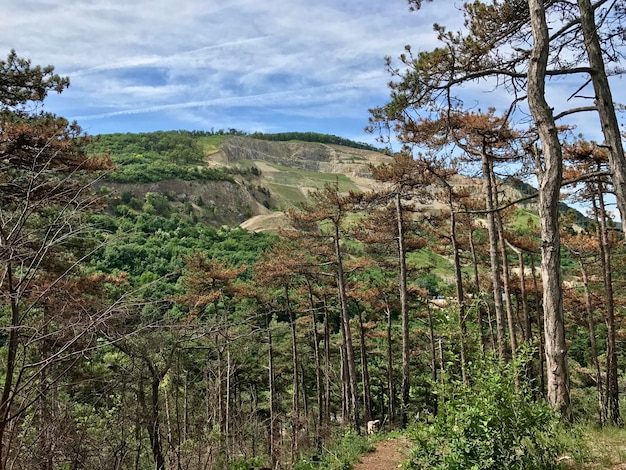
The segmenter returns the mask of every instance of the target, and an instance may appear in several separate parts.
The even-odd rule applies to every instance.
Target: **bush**
[[[364,453],[374,450],[367,437],[359,435],[354,432],[349,431],[330,447],[325,448],[320,455],[302,456],[293,466],[293,470],[344,470],[352,468],[352,465],[357,462]]]
[[[557,414],[545,402],[534,402],[524,374],[526,364],[529,354],[521,352],[518,360],[504,364],[493,358],[469,365],[468,370],[471,383],[466,385],[448,378],[438,388],[439,409],[433,424],[429,426],[423,425],[413,430],[417,445],[411,456],[410,468],[430,468],[440,470],[553,469],[558,468],[557,458],[564,449],[564,440],[560,438],[563,430]]]

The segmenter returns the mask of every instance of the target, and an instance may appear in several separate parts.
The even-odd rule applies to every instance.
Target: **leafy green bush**
[[[439,409],[433,424],[429,426],[423,425],[413,430],[417,445],[411,456],[410,468],[429,468],[439,470],[553,469],[558,468],[557,458],[564,450],[563,430],[557,414],[544,402],[535,402],[523,374],[529,354],[521,352],[518,359],[510,363],[504,364],[493,358],[480,361],[468,366],[471,383],[467,385],[457,381],[447,378],[439,390]]]
[[[348,431],[332,446],[324,449],[321,455],[303,457],[296,462],[293,467],[294,470],[346,470],[352,468],[352,465],[357,462],[364,453],[373,450],[373,448],[367,437],[359,435],[354,432]]]
[[[234,181],[233,177],[226,169],[191,166],[187,165],[185,166],[167,162],[155,157],[149,161],[140,161],[138,162],[130,161],[118,163],[118,168],[107,177],[107,181],[121,183],[132,183],[134,184],[158,182],[172,179],[210,181]]]

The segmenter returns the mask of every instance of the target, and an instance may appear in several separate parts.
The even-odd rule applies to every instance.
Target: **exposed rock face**
[[[179,210],[185,205],[192,210],[198,219],[210,226],[237,225],[254,216],[272,212],[262,204],[269,205],[267,195],[262,194],[254,188],[248,188],[242,182],[216,181],[200,181],[166,180],[161,182],[137,185],[115,183],[106,185],[115,192],[121,194],[127,192],[132,194],[135,198],[143,199],[147,194],[152,193],[164,195],[175,209]]]
[[[234,137],[225,141],[221,146],[221,150],[230,164],[235,164],[243,160],[260,161],[307,171],[323,173],[338,173],[350,176],[358,176],[365,177],[369,175],[368,164],[376,164],[389,161],[389,157],[381,153],[328,144],[304,142],[277,142],[260,140],[246,137]]]

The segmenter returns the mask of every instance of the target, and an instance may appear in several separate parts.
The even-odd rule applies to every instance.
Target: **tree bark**
[[[2,394],[0,398],[0,470],[4,470],[10,454],[10,449],[6,442],[6,432],[8,428],[13,398],[13,384],[17,362],[17,358],[19,339],[19,327],[20,323],[19,296],[14,284],[13,269],[11,263],[7,263],[4,274],[7,280],[7,288],[10,300],[11,318],[7,349],[6,366]]]
[[[448,201],[450,213],[450,238],[452,245],[454,270],[455,272],[455,279],[456,295],[458,304],[457,315],[457,320],[459,331],[461,373],[463,385],[467,383],[467,375],[466,366],[467,362],[466,355],[466,339],[467,331],[465,322],[466,312],[465,296],[463,287],[462,270],[459,246],[456,233],[457,215],[454,209],[452,194],[452,189],[448,186]]]
[[[427,306],[428,325],[430,348],[431,372],[432,383],[436,384],[438,379],[437,368],[436,346],[435,341],[434,326],[431,307],[430,302]],[[436,414],[437,412],[437,394],[432,394],[433,400],[433,413]]]
[[[324,374],[324,422],[329,424],[330,418],[331,387],[331,365],[330,342],[330,330],[328,310],[325,296],[324,299],[324,365],[325,369]]]
[[[369,372],[367,358],[367,353],[365,337],[365,331],[362,318],[362,313],[359,308],[358,314],[360,346],[361,366],[361,376],[363,392],[363,416],[364,422],[371,420],[371,400],[372,402]]]
[[[539,209],[542,245],[541,250],[542,256],[541,271],[543,282],[543,298],[548,395],[548,403],[560,412],[562,418],[567,421],[571,421],[571,407],[562,297],[560,239],[558,220],[558,206],[560,189],[562,178],[562,151],[552,110],[545,99],[545,81],[549,48],[549,34],[543,0],[528,0],[533,39],[534,43],[532,49],[528,72],[528,103],[541,140],[543,159],[537,157],[537,170],[539,185]]]
[[[512,357],[514,357],[517,349],[517,339],[510,287],[510,268],[507,257],[506,247],[506,243],[503,226],[500,213],[496,215],[496,223],[498,235],[500,253],[502,264],[503,284],[507,321],[509,333],[509,343],[511,350]]]
[[[520,293],[522,310],[522,314],[524,322],[524,341],[529,344],[532,340],[532,323],[529,311],[528,302],[528,295],[526,290],[525,277],[525,268],[524,264],[523,251],[508,241],[506,241],[507,245],[515,252],[518,258],[518,262],[520,273],[519,277],[520,279]]]
[[[292,385],[293,389],[292,394],[292,411],[291,434],[291,463],[294,463],[298,449],[297,440],[298,429],[300,425],[299,392],[299,366],[297,340],[295,315],[290,304],[289,289],[288,285],[284,285],[286,307],[288,311],[290,327],[292,348],[292,360],[293,376]]]
[[[598,410],[600,425],[604,426],[607,414],[606,409],[602,384],[602,375],[598,355],[598,349],[595,328],[595,322],[593,316],[593,308],[591,300],[591,296],[588,277],[584,262],[581,257],[578,257],[579,266],[583,283],[586,311],[586,317],[590,341],[592,359],[596,376],[596,383],[598,406]]]
[[[386,330],[387,342],[387,370],[388,400],[388,409],[389,419],[391,423],[395,423],[396,415],[396,399],[395,382],[393,376],[393,351],[392,328],[392,318],[391,311],[387,302],[386,303],[387,331]]]
[[[360,432],[360,421],[358,401],[357,376],[349,314],[347,306],[347,297],[345,285],[345,276],[343,266],[343,258],[341,250],[340,239],[339,226],[335,223],[334,232],[334,239],[336,262],[336,274],[340,306],[347,365],[347,370],[349,386],[348,390],[350,399],[350,419],[352,425],[359,434]]]
[[[495,202],[493,192],[493,186],[491,164],[487,157],[483,152],[482,159],[482,164],[484,187],[484,195],[487,214],[487,226],[489,238],[489,246],[490,260],[492,275],[492,291],[494,299],[494,305],[496,321],[496,333],[497,349],[499,357],[503,359],[508,356],[506,341],[502,284],[501,266],[499,258],[497,231],[495,217]]]
[[[267,322],[268,348],[268,370],[269,392],[270,407],[269,430],[269,452],[272,469],[276,469],[279,461],[278,450],[278,432],[277,427],[278,423],[276,413],[276,396],[275,373],[274,361],[273,342],[271,322],[271,316],[267,315]]]
[[[603,276],[605,291],[605,321],[607,328],[607,348],[606,352],[607,356],[606,373],[606,393],[605,397],[607,402],[606,410],[608,419],[615,425],[620,425],[621,421],[619,405],[618,369],[616,344],[615,311],[612,274],[611,251],[606,220],[607,216],[603,198],[602,184],[599,184],[598,191],[598,202],[597,207],[594,200],[594,212],[596,212],[597,227],[603,271]]]
[[[324,400],[322,378],[321,354],[319,344],[319,337],[317,329],[317,317],[311,282],[309,278],[306,279],[309,298],[309,306],[311,314],[311,331],[313,343],[316,374],[316,385],[317,411],[315,437],[317,447],[321,447],[320,432],[324,422]]]
[[[166,467],[163,453],[160,426],[159,407],[159,387],[161,380],[154,366],[150,361],[145,360],[151,375],[150,386],[150,407],[146,402],[143,379],[141,379],[138,388],[138,400],[146,418],[146,428],[149,437],[154,465],[155,470],[164,470]]]
[[[595,19],[594,9],[590,0],[577,0],[580,13],[580,21],[591,72],[591,79],[595,93],[595,104],[597,108],[606,145],[609,147],[609,163],[612,174],[612,183],[614,187],[618,207],[622,221],[626,221],[626,160],[618,122],[608,79]],[[626,224],[622,224],[622,229],[626,235]]]
[[[410,377],[409,340],[409,326],[407,292],[406,246],[405,248],[403,214],[402,207],[401,194],[399,190],[395,193],[395,202],[397,229],[397,246],[398,250],[399,280],[399,294],[401,314],[402,330],[402,374],[401,397],[401,407],[400,411],[402,428],[406,426],[408,422],[408,410],[410,394]]]
[[[472,260],[473,274],[475,289],[475,294],[476,298],[482,297],[479,275],[478,265],[478,261],[475,244],[474,243],[474,231],[472,221],[471,219],[468,220],[469,226],[469,243]],[[484,324],[483,315],[483,310],[482,305],[476,305],[477,324],[479,337],[481,345],[481,350],[484,355],[487,350],[487,347],[485,335],[483,329]]]
[[[544,342],[545,340],[543,324],[542,303],[538,285],[536,268],[533,254],[531,252],[530,256],[531,272],[533,283],[533,290],[535,297],[536,312],[538,329],[539,329],[537,339],[538,337],[539,355],[538,357],[539,361],[540,392],[542,397],[546,396],[545,360],[545,351]]]

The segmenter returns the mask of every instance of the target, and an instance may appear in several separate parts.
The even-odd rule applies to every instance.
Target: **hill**
[[[114,134],[98,136],[92,147],[94,153],[109,152],[118,168],[100,183],[101,190],[112,194],[111,203],[114,207],[122,204],[138,210],[146,207],[153,211],[176,211],[212,227],[229,226],[240,226],[253,231],[275,230],[287,224],[283,211],[306,200],[310,192],[332,182],[337,182],[341,191],[367,191],[375,188],[377,184],[372,178],[369,167],[391,161],[389,156],[364,144],[351,142],[337,137],[311,133],[290,133],[271,135],[243,135],[239,132],[215,133],[172,131],[140,134]],[[533,188],[521,181],[510,178],[505,182],[507,199],[513,200],[533,192]],[[473,187],[478,196],[482,183],[478,180],[457,176],[456,185]],[[534,202],[525,202],[526,210],[535,211]]]
[[[239,225],[257,231],[272,229],[283,225],[281,212],[304,201],[310,191],[321,188],[327,183],[337,181],[342,190],[370,190],[375,183],[369,172],[369,165],[387,162],[391,158],[379,151],[331,143],[299,141],[273,141],[238,135],[209,135],[180,132],[162,132],[149,134],[119,134],[99,136],[93,146],[93,152],[109,152],[118,166],[117,170],[101,183],[103,190],[110,191],[118,203],[143,205],[146,198],[165,197],[169,206],[194,217],[210,226]]]

